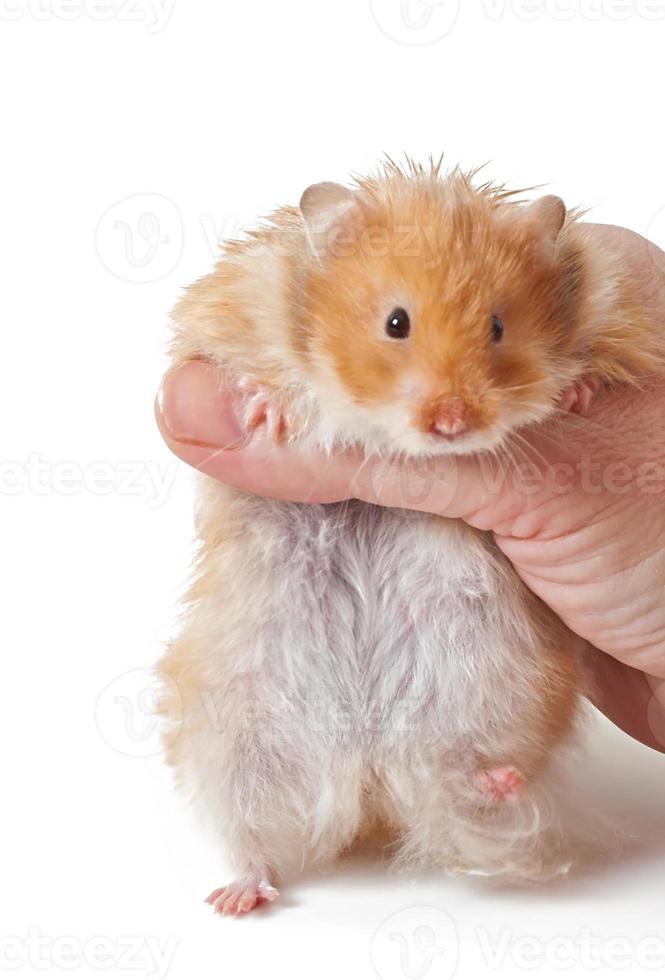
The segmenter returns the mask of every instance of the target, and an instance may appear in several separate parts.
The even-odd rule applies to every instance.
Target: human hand
[[[665,379],[652,382],[642,391],[605,392],[597,397],[587,419],[573,415],[533,429],[527,436],[529,448],[509,462],[479,457],[441,457],[428,463],[382,460],[370,465],[351,451],[331,457],[298,451],[297,447],[275,444],[261,427],[247,439],[235,415],[233,393],[219,388],[216,371],[204,362],[190,362],[167,374],[156,411],[163,438],[179,458],[226,483],[265,496],[308,502],[329,502],[353,497],[391,507],[405,507],[462,519],[478,529],[489,530],[524,582],[588,643],[589,662],[596,680],[595,704],[624,730],[655,749],[665,750]],[[587,231],[620,252],[645,307],[665,326],[665,254],[634,233],[610,226],[586,225]]]

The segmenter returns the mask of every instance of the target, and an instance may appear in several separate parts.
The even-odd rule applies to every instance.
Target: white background
[[[606,725],[600,728],[580,778],[597,785],[600,798],[624,812],[640,838],[623,859],[582,880],[525,892],[431,876],[399,879],[357,861],[332,874],[295,883],[275,909],[230,922],[215,918],[201,899],[224,879],[221,856],[208,852],[176,797],[157,753],[149,671],[169,636],[191,553],[191,475],[162,447],[152,419],[152,399],[165,363],[168,312],[181,288],[211,266],[217,240],[278,203],[295,203],[306,184],[372,168],[383,151],[420,157],[445,150],[449,162],[472,165],[491,160],[488,175],[521,186],[544,182],[572,204],[592,206],[594,219],[625,224],[665,245],[662,108],[665,1],[573,0],[444,3],[431,9],[414,0],[403,15],[399,0],[75,0],[0,0],[0,67],[2,86],[1,330],[0,395],[2,402],[2,676],[0,698],[3,755],[0,967],[17,976],[229,978],[419,978],[653,976],[664,973],[665,769],[663,760]],[[417,946],[429,936],[439,951],[426,956]]]

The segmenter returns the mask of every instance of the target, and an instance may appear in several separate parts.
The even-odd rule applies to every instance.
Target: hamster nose
[[[432,420],[430,431],[433,435],[442,436],[449,439],[454,439],[468,432],[472,424],[472,413],[464,400],[458,397],[451,397],[440,403],[437,407]]]

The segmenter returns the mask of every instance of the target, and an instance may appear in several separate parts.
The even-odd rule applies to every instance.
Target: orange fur
[[[582,246],[572,212],[558,239],[549,241],[544,223],[500,188],[474,186],[470,176],[457,172],[443,180],[437,171],[418,168],[406,173],[391,165],[381,177],[358,182],[359,213],[340,250],[333,241],[325,266],[312,272],[307,282],[306,319],[345,387],[360,404],[381,403],[396,395],[405,375],[421,379],[422,400],[414,406],[413,418],[425,431],[437,401],[456,395],[470,406],[478,429],[488,429],[508,413],[518,413],[535,402],[547,406],[574,376],[591,372],[608,381],[633,382],[665,361],[662,334],[643,315],[623,281],[610,311],[601,295],[617,272],[608,268],[602,278],[600,258]],[[381,330],[392,299],[409,310],[413,323],[413,333],[405,345],[387,341]],[[502,343],[491,344],[489,326],[492,313],[500,314],[507,328]]]
[[[358,180],[351,205],[334,223],[327,238],[325,260],[317,263],[308,253],[302,215],[296,208],[281,208],[243,242],[228,243],[216,269],[190,288],[174,312],[177,326],[172,349],[175,361],[204,355],[274,391],[289,392],[297,379],[307,378],[314,388],[332,384],[335,394],[370,415],[376,408],[400,413],[405,431],[427,434],[438,405],[453,397],[467,405],[477,440],[459,443],[459,452],[494,447],[509,430],[544,418],[567,387],[585,373],[608,383],[638,383],[641,377],[665,366],[665,341],[661,331],[645,316],[612,256],[600,251],[580,230],[575,212],[567,212],[556,197],[528,206],[502,187],[475,184],[475,173],[454,172],[443,177],[437,163],[428,168],[410,163],[406,170],[389,162],[378,175]],[[385,336],[385,319],[396,306],[406,307],[412,322],[411,336],[404,343]],[[491,315],[500,315],[506,328],[500,343],[491,342]],[[410,443],[407,451],[438,452],[432,438]]]

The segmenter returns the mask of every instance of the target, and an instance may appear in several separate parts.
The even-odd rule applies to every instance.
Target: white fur
[[[487,537],[456,522],[358,503],[306,506],[247,497],[205,479],[202,520],[205,524],[222,512],[234,531],[219,551],[204,597],[194,606],[181,640],[192,651],[199,692],[188,708],[180,738],[178,769],[183,785],[224,842],[241,874],[284,878],[306,863],[326,863],[350,843],[368,821],[378,814],[396,830],[399,863],[432,865],[487,874],[535,877],[567,870],[571,861],[548,787],[548,767],[540,741],[544,707],[540,696],[565,631],[539,610]],[[538,772],[519,801],[486,807],[469,784],[478,766],[518,762],[527,756],[538,760]]]

